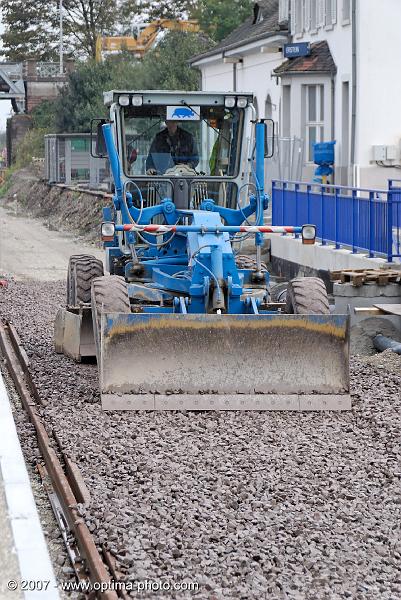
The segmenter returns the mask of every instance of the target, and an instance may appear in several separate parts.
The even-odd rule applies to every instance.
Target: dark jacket
[[[167,127],[157,134],[152,142],[146,162],[146,169],[155,169],[159,172],[163,172],[168,168],[174,165],[184,163],[195,169],[199,161],[198,149],[193,135],[178,126],[175,135],[170,138]],[[161,166],[157,155],[164,156],[163,165]]]

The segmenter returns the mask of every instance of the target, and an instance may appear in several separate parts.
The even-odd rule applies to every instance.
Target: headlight
[[[142,106],[143,102],[143,98],[142,95],[134,95],[132,98],[132,105],[135,106]]]
[[[316,226],[307,224],[308,225],[303,225],[302,230],[302,243],[305,244],[313,244],[315,243],[316,233]]]
[[[231,96],[226,96],[225,99],[225,107],[230,108],[236,107],[235,106],[236,102],[236,98]]]
[[[101,226],[101,237],[103,241],[112,241],[114,237],[115,231],[115,224],[112,222],[103,222]]]
[[[128,95],[123,95],[119,96],[119,104],[122,106],[128,106],[130,102],[130,99]]]
[[[247,98],[243,97],[239,97],[237,101],[237,106],[240,108],[246,108],[248,103],[248,102]]]

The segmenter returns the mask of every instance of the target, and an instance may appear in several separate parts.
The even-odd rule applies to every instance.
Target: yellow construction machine
[[[142,26],[138,26],[136,35],[132,36],[112,36],[110,37],[98,36],[96,44],[96,61],[101,63],[103,52],[120,52],[123,50],[133,53],[135,58],[141,59],[144,55],[154,44],[159,33],[164,30],[188,32],[199,32],[199,25],[197,20],[181,20],[159,19]]]

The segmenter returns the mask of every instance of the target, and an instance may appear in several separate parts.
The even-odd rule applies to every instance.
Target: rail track
[[[100,553],[91,534],[80,513],[78,503],[89,503],[90,496],[78,467],[61,448],[60,440],[53,431],[50,437],[38,412],[38,407],[43,404],[29,370],[29,360],[16,330],[12,324],[7,322],[0,322],[0,348],[17,391],[20,397],[23,407],[35,429],[39,446],[45,466],[39,465],[38,469],[48,495],[78,582],[91,585],[94,591],[89,593],[89,597],[104,600],[115,600],[127,597],[123,590],[114,591],[120,581],[119,575],[115,568],[113,557],[104,547]],[[53,447],[54,443],[58,446],[62,461]]]

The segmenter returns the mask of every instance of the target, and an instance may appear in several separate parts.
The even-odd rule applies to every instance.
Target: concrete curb
[[[9,552],[17,555],[20,575],[19,587],[22,581],[49,582],[46,590],[25,591],[23,597],[27,600],[60,600],[56,582],[45,539],[40,522],[28,474],[19,441],[6,388],[0,372],[0,487],[4,488],[7,518],[11,526],[13,541]],[[0,590],[5,585],[3,598],[7,597],[7,583],[11,577],[1,568],[0,579]]]

